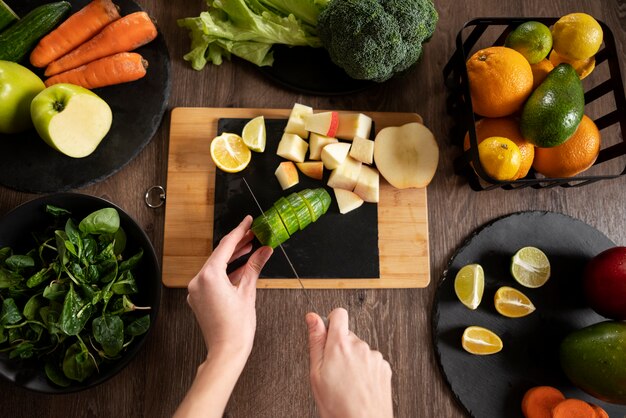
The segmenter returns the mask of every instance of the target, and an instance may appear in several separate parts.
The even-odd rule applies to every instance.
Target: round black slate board
[[[557,213],[532,211],[508,215],[484,226],[468,239],[455,254],[444,272],[435,297],[432,320],[434,347],[441,370],[455,397],[471,416],[477,418],[523,418],[520,405],[525,391],[534,386],[551,385],[560,389],[568,397],[575,397],[600,405],[613,417],[626,415],[626,407],[604,403],[586,394],[572,385],[560,369],[558,351],[559,343],[569,332],[605,320],[586,306],[579,285],[583,266],[592,257],[615,244],[596,229],[576,219]],[[525,246],[534,246],[543,250],[551,261],[552,272],[550,280],[540,289],[528,289],[516,283],[509,273],[510,259],[517,250]],[[461,267],[471,263],[481,263],[485,272],[485,290],[481,304],[476,311],[469,310],[459,302],[454,292],[454,278]],[[526,318],[511,319],[499,315],[493,306],[493,298],[497,289],[504,285],[517,288],[527,295],[538,309]],[[471,325],[482,326],[492,330],[502,338],[504,347],[500,353],[488,356],[475,356],[464,351],[461,346],[461,337],[464,329]]]
[[[40,193],[46,193],[83,187],[101,180],[115,173],[133,159],[151,140],[160,124],[168,101],[170,90],[170,62],[167,48],[163,37],[160,33],[155,40],[135,51],[141,54],[149,63],[147,75],[138,81],[92,90],[109,104],[113,112],[113,123],[110,131],[92,155],[81,159],[70,158],[54,150],[42,141],[34,129],[19,134],[9,135],[0,135],[1,150],[0,155],[0,184],[20,191]],[[46,1],[40,0],[7,0],[6,2],[19,16],[23,16],[29,11]],[[130,0],[115,0],[123,16],[141,10],[140,6]],[[87,4],[88,0],[71,1],[73,13]],[[38,69],[34,72],[43,78],[43,71]],[[32,69],[27,63],[21,63]]]

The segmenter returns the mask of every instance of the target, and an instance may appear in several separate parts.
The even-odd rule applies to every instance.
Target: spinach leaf
[[[61,208],[51,205],[46,205],[46,212],[53,215],[53,216],[58,217],[69,215],[71,215],[71,212],[65,209]]]
[[[124,325],[122,319],[116,315],[104,315],[93,320],[92,325],[93,336],[98,343],[100,343],[106,355],[110,357],[116,356],[121,350],[123,346],[124,332]]]
[[[16,346],[9,354],[9,358],[12,359],[18,357],[22,359],[26,359],[32,357],[34,353],[34,346],[31,342],[25,341]]]
[[[61,315],[61,329],[68,335],[76,335],[80,333],[91,316],[92,310],[91,301],[85,302],[75,290],[73,283],[70,283],[70,288],[67,294],[66,294]]]
[[[0,262],[3,262],[10,256],[12,252],[10,247],[3,247],[1,248],[0,249]]]
[[[35,320],[40,308],[44,306],[48,302],[39,294],[35,294],[30,298],[24,306],[23,310],[23,314],[26,319],[31,320]]]
[[[117,255],[121,255],[124,250],[125,249],[127,240],[126,235],[124,230],[120,225],[120,227],[117,231],[114,236],[114,253]]]
[[[151,315],[147,314],[135,320],[126,326],[125,331],[126,334],[132,336],[138,336],[143,334],[147,332],[150,326],[150,316]]]
[[[113,208],[105,208],[96,211],[84,218],[79,224],[79,228],[82,232],[96,235],[105,234],[112,234],[116,233],[120,225],[120,219],[117,210]]]
[[[50,275],[51,269],[51,267],[44,267],[27,279],[26,286],[30,288],[36,287],[48,279]]]
[[[113,281],[117,277],[118,273],[118,262],[114,259],[110,259],[102,262],[96,266],[99,272],[100,280],[103,283],[108,283]]]
[[[69,260],[69,256],[67,254],[65,242],[69,239],[68,238],[65,231],[57,230],[55,232],[55,239],[60,261],[62,265],[66,265]]]
[[[8,339],[5,333],[5,330],[3,325],[0,325],[0,343],[3,343]]]
[[[85,264],[91,264],[95,262],[95,257],[97,254],[97,242],[92,238],[88,237],[83,239],[83,251],[82,258],[83,256],[82,262]]]
[[[119,277],[119,279],[112,285],[111,289],[113,293],[120,295],[124,295],[137,293],[138,289],[134,277],[130,271],[124,271]]]
[[[0,289],[8,289],[13,288],[18,285],[22,279],[22,276],[16,273],[0,267]]]
[[[0,324],[5,325],[15,324],[21,320],[22,320],[22,316],[13,298],[8,298],[4,299],[0,313]]]
[[[44,369],[47,377],[55,384],[62,387],[67,387],[71,384],[70,380],[65,377],[60,368],[51,361],[45,363]]]
[[[96,368],[95,361],[91,358],[88,350],[84,344],[79,341],[69,346],[64,355],[62,368],[64,375],[69,379],[81,382],[93,374]]]
[[[66,223],[65,228],[65,232],[67,236],[69,241],[75,249],[73,253],[76,257],[81,258],[82,254],[83,246],[83,240],[79,231],[74,224],[71,218],[69,218]],[[66,249],[67,247],[67,241],[66,243]]]
[[[86,282],[91,284],[96,283],[99,281],[100,273],[96,265],[90,264],[87,268],[86,270],[85,277]]]
[[[44,287],[43,297],[50,300],[54,300],[58,301],[64,299],[66,294],[68,291],[68,287],[64,283],[56,282],[51,282],[45,289]]]
[[[33,258],[29,256],[25,255],[12,255],[5,260],[5,263],[8,268],[15,271],[19,271],[28,268],[34,267],[35,265]]]
[[[142,258],[143,256],[143,249],[140,249],[137,253],[127,260],[123,261],[120,265],[119,270],[121,271],[130,270],[136,266]]]

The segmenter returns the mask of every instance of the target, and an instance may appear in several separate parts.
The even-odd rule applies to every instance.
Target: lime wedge
[[[512,258],[510,270],[512,275],[517,282],[522,285],[529,288],[537,288],[542,286],[548,281],[551,272],[550,263],[546,255],[540,249],[533,247],[524,247],[516,252]]]
[[[259,116],[250,120],[244,127],[242,133],[242,137],[245,144],[251,151],[260,152],[264,151],[266,144],[266,130],[263,116]]]
[[[481,302],[484,290],[484,272],[482,267],[478,264],[469,264],[460,269],[455,278],[454,286],[455,292],[459,300],[467,307],[472,310],[475,310]]]

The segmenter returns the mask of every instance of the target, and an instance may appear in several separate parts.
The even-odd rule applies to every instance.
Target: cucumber
[[[281,197],[279,200],[274,203],[274,207],[275,207],[278,213],[290,236],[299,230],[299,223],[295,212],[285,197]]]
[[[316,192],[310,189],[306,189],[297,193],[303,198],[311,213],[312,221],[315,222],[325,213],[322,202],[318,196]]]
[[[286,197],[287,200],[293,209],[296,215],[299,225],[299,229],[302,230],[306,228],[312,221],[311,213],[306,203],[302,197],[296,193],[292,193],[292,194]]]
[[[290,237],[275,207],[272,207],[254,220],[251,229],[256,237],[262,244],[274,248],[286,241]]]
[[[0,0],[0,31],[7,27],[11,24],[20,19],[15,13],[4,1]]]
[[[318,188],[313,191],[316,192],[318,198],[321,200],[323,208],[323,212],[326,213],[329,208],[331,204],[331,199],[330,195],[326,189],[322,188]]]
[[[55,28],[71,10],[70,2],[64,1],[52,3],[45,4],[34,9],[6,30],[0,34],[0,60],[19,62],[23,60],[30,52],[41,38]]]

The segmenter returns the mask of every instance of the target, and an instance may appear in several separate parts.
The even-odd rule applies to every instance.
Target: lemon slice
[[[494,354],[502,350],[503,346],[503,343],[499,336],[493,332],[485,328],[477,326],[470,326],[465,329],[462,336],[462,347],[469,353],[477,355],[485,355]]]
[[[259,116],[250,120],[244,127],[242,133],[242,137],[245,144],[250,150],[257,152],[262,152],[265,150],[266,142],[266,130],[263,116]]]
[[[496,292],[494,298],[495,309],[503,316],[511,318],[517,318],[526,316],[535,311],[535,307],[528,297],[516,289],[506,286],[502,286]]]
[[[475,310],[481,302],[484,290],[484,272],[482,267],[478,264],[469,264],[460,269],[455,278],[454,286],[455,292],[459,300],[467,307],[472,310]]]
[[[548,281],[551,272],[550,263],[546,255],[540,249],[533,247],[524,247],[517,251],[512,258],[510,269],[513,278],[520,284],[529,288],[537,288],[542,286]]]
[[[211,143],[210,150],[211,156],[217,167],[226,172],[233,173],[241,171],[247,167],[251,159],[251,151],[246,145],[241,137],[235,134],[228,133],[224,133],[214,138]]]

